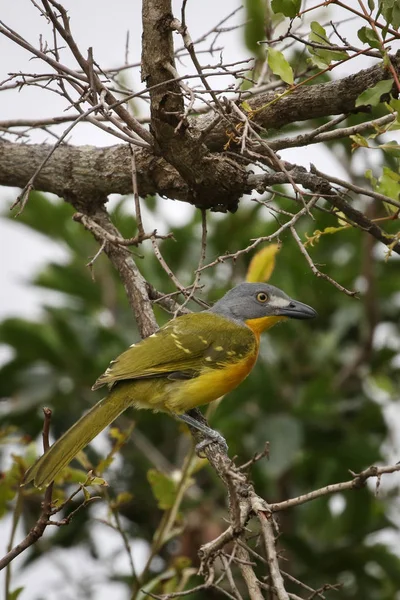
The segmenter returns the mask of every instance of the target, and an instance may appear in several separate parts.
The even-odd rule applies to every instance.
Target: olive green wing
[[[119,381],[152,377],[187,378],[197,376],[202,368],[214,361],[226,360],[230,347],[234,355],[239,354],[239,350],[255,342],[251,330],[216,314],[204,312],[184,315],[168,323],[156,333],[132,346],[113,361],[105,372],[95,383],[92,389],[97,389],[106,384],[110,386]]]

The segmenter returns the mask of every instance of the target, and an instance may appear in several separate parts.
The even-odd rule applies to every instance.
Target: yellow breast
[[[177,386],[166,403],[168,410],[179,414],[196,407],[213,401],[226,394],[237,387],[248,375],[251,371],[257,359],[258,353],[258,344],[254,352],[240,361],[228,364],[221,368],[209,367],[205,368],[201,375],[191,380],[179,382],[179,386]]]

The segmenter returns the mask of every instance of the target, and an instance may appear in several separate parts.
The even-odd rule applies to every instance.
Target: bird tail
[[[27,471],[24,478],[24,484],[31,482],[38,488],[46,487],[53,481],[60,471],[70,463],[74,457],[98,435],[105,427],[111,423],[125,410],[132,404],[132,398],[123,390],[123,386],[117,386],[108,396],[102,399],[57,440]]]

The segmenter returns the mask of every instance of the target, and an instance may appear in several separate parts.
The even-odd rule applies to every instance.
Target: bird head
[[[261,283],[241,283],[229,291],[212,307],[210,311],[245,323],[258,333],[269,328],[278,322],[289,318],[294,319],[309,319],[317,316],[316,310],[307,305],[291,298],[280,289],[269,284]]]

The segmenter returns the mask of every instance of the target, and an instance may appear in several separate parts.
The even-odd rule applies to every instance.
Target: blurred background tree
[[[252,473],[258,492],[274,503],[347,478],[347,469],[358,471],[383,459],[382,451],[393,425],[385,420],[385,407],[395,399],[400,377],[393,340],[398,339],[397,286],[397,262],[372,261],[371,248],[357,233],[349,230],[325,238],[316,246],[315,261],[329,261],[344,285],[351,285],[364,276],[369,292],[356,301],[334,290],[324,281],[312,279],[289,233],[284,236],[271,282],[318,309],[319,319],[311,323],[288,323],[273,330],[262,343],[261,355],[253,374],[218,406],[210,422],[228,438],[231,454],[245,461],[270,441],[270,459],[255,464]],[[64,264],[49,263],[31,283],[60,293],[57,305],[44,306],[41,319],[33,321],[15,318],[1,322],[0,339],[12,352],[0,371],[1,397],[8,398],[0,420],[4,437],[25,442],[38,437],[43,423],[41,406],[53,407],[52,432],[57,439],[94,401],[90,386],[111,360],[138,337],[127,302],[115,273],[104,256],[97,259],[92,274],[85,264],[98,250],[92,236],[71,220],[73,209],[35,193],[20,218],[24,225],[62,243],[69,253]],[[394,487],[375,496],[375,489],[368,489],[322,499],[282,514],[280,522],[287,572],[317,588],[327,582],[344,582],[340,597],[393,599],[400,584],[399,559],[376,533],[397,532],[397,523],[390,517],[396,504]],[[164,415],[133,411],[117,420],[123,431],[133,422],[135,429],[107,474],[110,506],[121,493],[130,492],[116,508],[123,517],[124,530],[133,545],[138,537],[150,544],[161,515],[147,478],[149,469],[160,468],[170,474],[181,465],[190,442],[186,434],[177,437],[178,424]],[[161,550],[161,562],[154,561],[152,574],[169,570],[177,556],[188,556],[195,565],[198,546],[224,527],[225,489],[205,466],[197,474],[195,490],[182,504],[183,532]],[[212,257],[233,246],[245,246],[247,239],[274,228],[274,221],[263,221],[260,204],[242,208],[238,227],[236,214],[214,220],[209,228],[208,253]],[[196,267],[200,222],[196,212],[185,225],[173,228],[176,241],[166,240],[161,247],[167,262],[183,282]],[[35,546],[27,561],[35,561],[58,545],[73,549],[78,544],[98,552],[92,525],[98,506],[93,506],[79,512],[71,523]],[[221,265],[203,280],[212,301],[234,284],[245,279],[248,257],[229,265]],[[150,251],[142,246],[140,264],[146,279],[167,292],[174,289]],[[111,213],[121,232],[133,229],[126,200],[122,200]],[[24,527],[29,527],[38,514],[41,493],[24,498]],[[104,436],[101,445],[88,448],[87,458],[95,466],[111,446]],[[2,513],[13,508],[11,497],[18,489],[15,485],[0,497]],[[315,221],[304,222],[304,232],[326,226],[323,214]],[[154,222],[163,222],[160,200],[153,203]],[[160,309],[157,314],[160,325],[170,317]],[[126,580],[126,572],[116,573],[112,576]],[[32,461],[32,447],[29,443],[26,456]],[[66,511],[73,511],[77,505],[71,502]]]
[[[281,233],[270,282],[318,310],[319,318],[311,323],[290,322],[271,330],[262,343],[259,361],[251,376],[210,413],[210,424],[226,436],[231,456],[238,455],[238,464],[246,462],[269,442],[270,457],[254,464],[250,472],[258,494],[273,504],[349,478],[348,470],[359,472],[372,464],[397,460],[396,432],[400,420],[397,407],[400,372],[398,257],[368,233],[350,225],[324,202],[296,223],[296,232],[316,265],[347,290],[359,290],[357,297],[347,295],[326,280],[314,277],[289,227]],[[140,586],[155,594],[178,591],[201,580],[195,578],[199,546],[217,537],[226,527],[226,489],[205,461],[193,457],[190,437],[175,421],[161,414],[130,410],[119,418],[114,429],[101,435],[56,482],[54,497],[59,502],[66,500],[92,467],[107,480],[109,487],[94,484],[83,492],[101,496],[81,509],[82,495],[70,499],[59,518],[75,514],[66,526],[48,528],[46,536],[19,559],[16,581],[26,572],[31,578],[58,562],[61,566],[56,590],[35,589],[15,587],[8,572],[5,583],[7,600],[54,598],[62,585],[66,597],[99,598],[102,590],[119,598],[143,598]],[[36,457],[43,421],[42,406],[52,407],[51,435],[56,439],[102,395],[89,389],[113,358],[140,337],[119,275],[103,252],[90,266],[86,265],[100,249],[93,236],[72,218],[77,207],[33,191],[17,222],[63,246],[67,257],[61,262],[50,261],[28,284],[57,293],[57,301],[44,305],[38,319],[7,318],[0,323],[0,341],[8,351],[0,370],[0,435],[3,470],[0,482],[0,517],[9,518],[11,547],[16,533],[26,532],[38,519],[42,492],[18,489],[24,470]],[[282,569],[311,588],[304,590],[293,580],[287,580],[287,592],[307,598],[336,596],[332,586],[341,585],[336,597],[354,600],[397,600],[400,581],[398,498],[398,476],[382,480],[378,495],[375,483],[354,491],[323,497],[279,514]],[[277,185],[240,203],[237,213],[207,214],[206,263],[249,246],[249,240],[273,235],[308,194],[294,202],[291,186]],[[143,195],[146,230],[173,231],[174,238],[158,242],[164,259],[180,282],[190,284],[199,262],[202,232],[200,211],[194,207],[181,225],[159,195]],[[367,177],[376,191],[395,201],[399,200],[398,148],[378,148],[372,174],[359,169],[373,139],[343,137],[325,141],[325,151],[341,163],[353,185],[365,185]],[[287,82],[288,64],[256,43],[264,36],[269,40],[280,19],[262,2],[247,2],[246,44],[256,59],[250,77],[275,81],[274,73]],[[245,277],[253,254],[245,252],[201,272],[201,297],[211,303]],[[156,258],[149,240],[131,253],[145,280],[167,295],[177,290]],[[121,195],[109,211],[112,222],[122,237],[129,238],[137,227],[132,208],[132,196]],[[353,202],[370,219],[384,219],[385,233],[398,241],[396,211],[376,199]],[[320,62],[333,60],[314,47],[314,64],[310,67],[297,47],[290,61],[301,78],[322,68]],[[304,123],[292,122],[283,133],[292,137],[305,131]],[[366,115],[348,113],[344,124],[348,127],[361,124]],[[154,306],[159,326],[172,317],[157,302]],[[312,131],[328,123],[329,117],[314,117],[306,125]],[[213,589],[191,593],[193,599],[213,598],[221,593]],[[388,115],[379,97],[370,120]],[[95,559],[102,571],[84,571],[83,562]],[[69,561],[74,554],[81,561],[82,573],[74,572]],[[301,8],[288,0],[286,18]],[[260,27],[260,13],[273,19]],[[319,81],[328,81],[331,76],[323,72]],[[169,519],[173,525],[163,537]],[[313,34],[324,37],[315,25]]]

